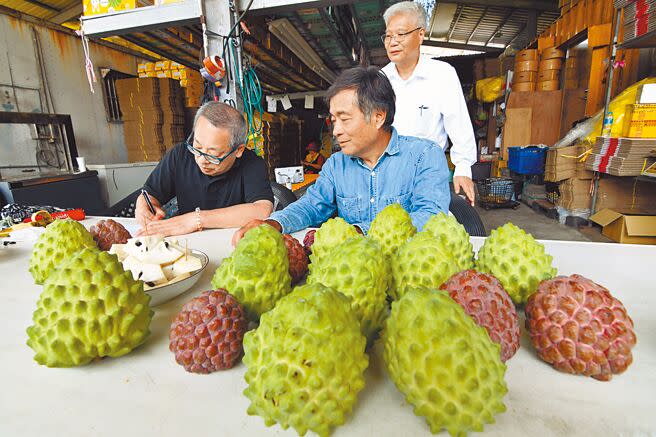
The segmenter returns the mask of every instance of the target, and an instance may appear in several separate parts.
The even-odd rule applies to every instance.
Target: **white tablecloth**
[[[34,363],[32,350],[26,345],[26,335],[41,287],[34,284],[27,267],[31,249],[26,243],[0,250],[0,319],[3,325],[0,340],[0,436],[203,436],[296,435],[293,430],[284,431],[278,426],[267,428],[260,417],[246,415],[249,400],[243,395],[245,367],[241,364],[231,370],[205,375],[190,374],[177,364],[168,348],[168,325],[184,303],[209,287],[214,270],[231,251],[232,230],[210,230],[188,236],[189,246],[209,254],[210,264],[193,290],[156,309],[150,336],[145,344],[126,356],[72,369],[50,369]],[[654,281],[656,266],[656,246],[644,246],[554,241],[543,241],[561,274],[580,273],[608,287],[624,304],[635,322],[638,341],[634,350],[634,362],[625,373],[607,382],[560,373],[538,359],[523,327],[521,348],[509,362],[506,376],[509,392],[505,399],[507,412],[496,417],[497,423],[485,427],[485,435],[504,436],[548,435],[561,436],[656,436],[656,288]],[[430,435],[425,419],[415,416],[385,372],[380,345],[375,345],[366,375],[366,386],[360,394],[356,407],[345,425],[336,429],[335,436],[406,436]],[[483,238],[473,238],[476,250],[482,244]]]

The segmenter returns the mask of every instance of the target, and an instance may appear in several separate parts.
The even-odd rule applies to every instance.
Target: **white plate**
[[[159,286],[146,291],[151,297],[150,306],[157,306],[167,302],[187,291],[196,284],[205,268],[207,267],[209,260],[208,256],[203,252],[196,250],[190,250],[190,253],[200,259],[202,267],[188,278],[172,284]]]

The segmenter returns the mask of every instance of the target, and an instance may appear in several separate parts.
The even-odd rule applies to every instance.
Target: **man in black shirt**
[[[144,186],[155,210],[153,215],[143,195],[139,197],[136,203],[135,217],[143,227],[139,235],[181,235],[209,228],[228,228],[239,227],[253,219],[264,219],[271,214],[273,207],[273,194],[269,183],[264,161],[252,151],[245,148],[247,129],[244,119],[238,111],[228,105],[218,102],[208,102],[199,109],[194,120],[194,131],[186,142],[177,145],[167,153],[149,177]],[[177,196],[179,215],[163,221],[165,214],[160,206]]]

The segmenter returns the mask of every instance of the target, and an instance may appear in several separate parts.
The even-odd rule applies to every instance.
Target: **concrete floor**
[[[484,224],[488,234],[494,229],[508,222],[511,222],[531,234],[537,239],[605,242],[610,242],[610,240],[600,234],[598,228],[594,227],[578,229],[561,224],[556,220],[550,218],[540,213],[536,212],[524,203],[520,203],[519,207],[515,210],[511,209],[496,209],[486,210],[476,205],[476,209],[480,216]]]

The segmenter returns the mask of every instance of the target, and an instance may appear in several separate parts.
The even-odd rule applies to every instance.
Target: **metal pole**
[[[614,36],[611,47],[611,54],[608,69],[609,69],[607,81],[607,87],[604,108],[602,115],[602,132],[599,134],[603,134],[604,123],[607,115],[611,98],[612,88],[612,83],[614,70],[613,66],[616,58],[620,18],[621,14],[621,10],[617,8],[615,23]],[[592,200],[591,207],[591,214],[596,213],[597,198],[599,187],[599,182],[600,176],[599,172],[595,172],[593,180]]]

